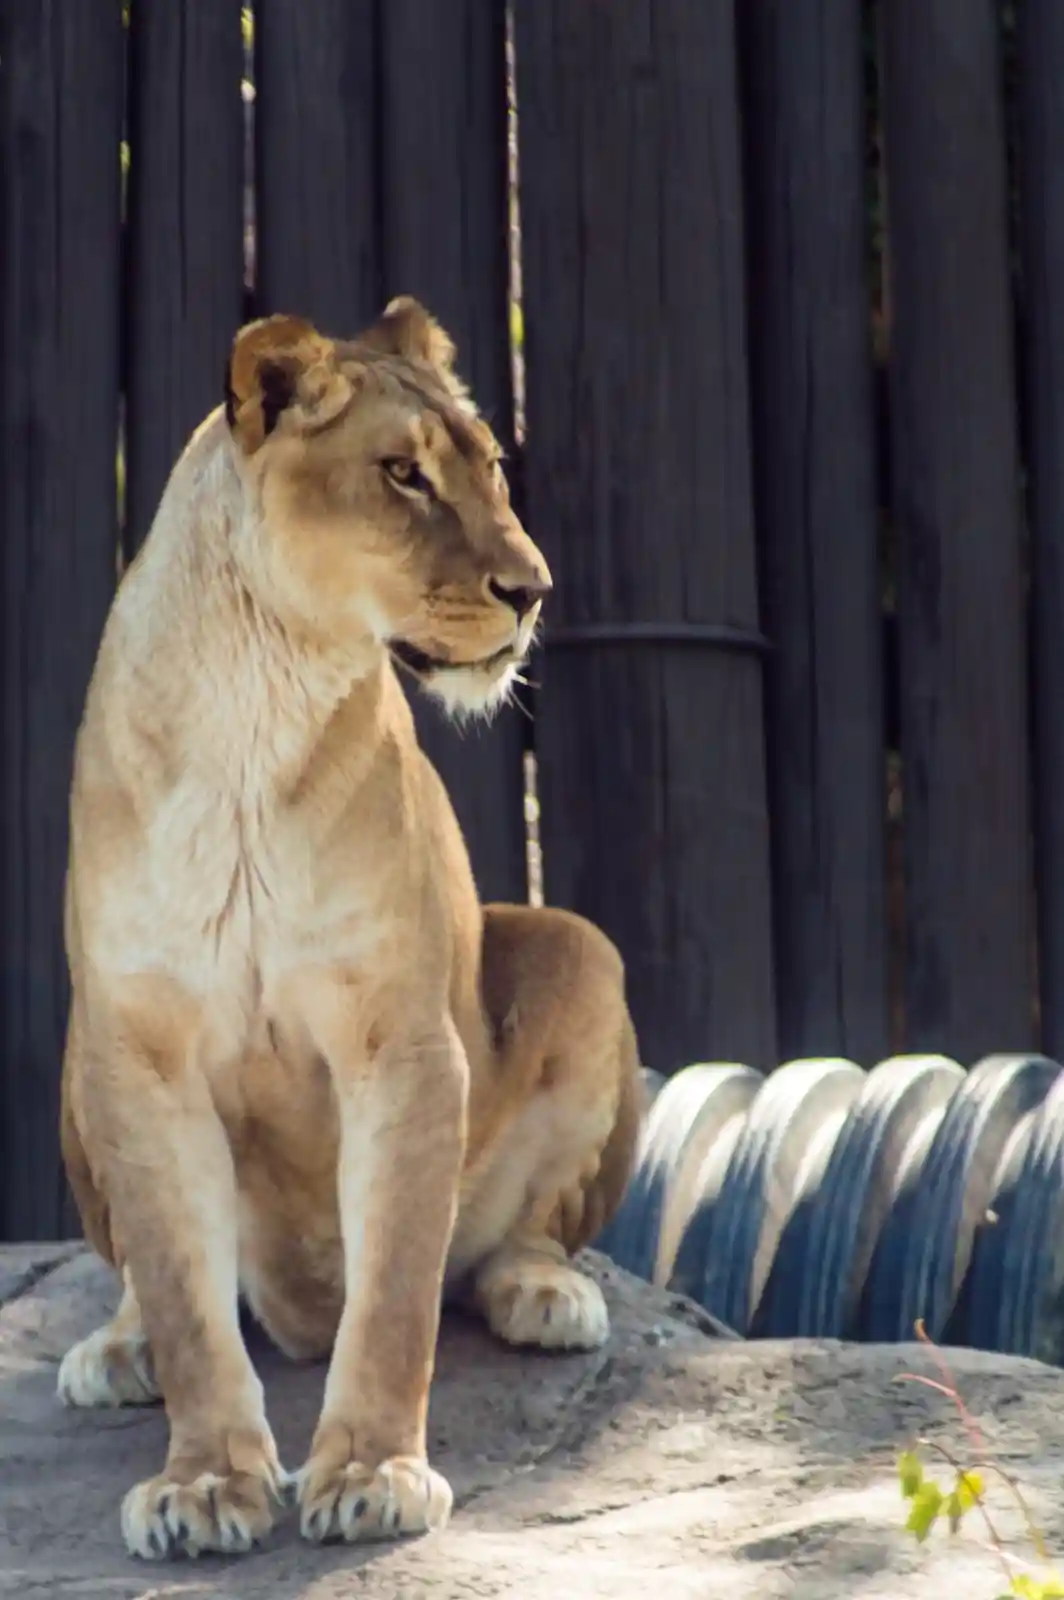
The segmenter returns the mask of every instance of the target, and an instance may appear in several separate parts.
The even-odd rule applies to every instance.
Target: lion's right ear
[[[337,365],[335,345],[302,317],[275,315],[246,324],[236,335],[227,368],[225,386],[225,413],[232,433],[247,455],[257,451],[283,418],[289,416],[295,429],[320,427],[337,415],[351,396],[351,385]]]

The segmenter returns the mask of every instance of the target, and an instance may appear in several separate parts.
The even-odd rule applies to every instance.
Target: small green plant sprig
[[[906,1527],[921,1544],[936,1524],[945,1521],[952,1535],[971,1511],[977,1510],[987,1531],[989,1542],[1001,1566],[1008,1588],[994,1600],[1064,1600],[1064,1577],[1049,1566],[1050,1558],[1043,1537],[1015,1480],[989,1457],[984,1438],[960,1394],[952,1371],[920,1321],[915,1326],[916,1337],[929,1348],[941,1376],[937,1379],[913,1373],[900,1374],[895,1381],[917,1383],[947,1397],[957,1408],[971,1447],[972,1465],[964,1466],[951,1451],[937,1441],[922,1436],[898,1456],[897,1468],[901,1494],[910,1507]],[[1043,1570],[1007,1553],[986,1504],[984,1489],[987,1472],[1004,1482],[1018,1507]],[[933,1452],[949,1469],[953,1480],[945,1486],[928,1475],[920,1450]]]

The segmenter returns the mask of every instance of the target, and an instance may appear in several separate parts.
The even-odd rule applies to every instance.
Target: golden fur
[[[636,1048],[616,949],[586,921],[558,911],[479,905],[462,836],[439,778],[419,749],[394,660],[457,713],[489,710],[502,699],[529,646],[550,574],[511,508],[495,442],[453,372],[450,340],[418,303],[402,299],[356,342],[334,343],[297,318],[273,317],[241,329],[231,355],[226,404],[204,421],[174,468],[147,542],[121,584],[105,629],[77,743],[65,925],[73,995],[63,1079],[62,1139],[67,1169],[90,1242],[123,1272],[124,1296],[116,1320],[67,1353],[58,1386],[67,1404],[109,1405],[165,1399],[171,1443],[162,1473],[129,1491],[121,1512],[127,1548],[144,1557],[246,1548],[269,1529],[287,1488],[237,1318],[240,1293],[279,1346],[296,1358],[332,1354],[308,1462],[292,1482],[307,1537],[354,1539],[418,1531],[447,1518],[451,1490],[426,1461],[426,1412],[442,1290],[464,1292],[503,1339],[546,1346],[595,1346],[609,1331],[601,1291],[568,1260],[613,1211],[630,1169],[639,1111]]]

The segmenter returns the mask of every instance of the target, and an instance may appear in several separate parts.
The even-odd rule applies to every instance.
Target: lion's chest
[[[378,936],[368,894],[355,859],[339,874],[302,820],[228,787],[189,782],[177,786],[151,822],[140,878],[136,946],[130,953],[137,967],[166,971],[205,1007],[205,1020],[227,1055],[255,1041],[281,987],[302,968],[336,964],[359,966],[371,962]]]

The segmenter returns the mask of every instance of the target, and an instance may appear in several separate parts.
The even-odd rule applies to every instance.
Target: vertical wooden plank
[[[1031,549],[1036,773],[1035,796],[1042,1049],[1056,1058],[1064,1049],[1064,164],[1064,10],[1056,0],[1025,0],[1019,10],[1020,234],[1028,496]]]
[[[460,369],[506,449],[512,449],[513,435],[508,300],[505,0],[454,0],[446,6],[426,7],[422,0],[389,0],[380,13],[381,154],[381,205],[384,297],[412,292],[430,307],[457,340]],[[415,688],[411,693],[421,742],[446,783],[468,843],[481,894],[486,899],[526,899],[521,711],[509,707],[489,726],[458,733]]]
[[[226,356],[243,311],[243,109],[241,95],[243,52],[239,4],[214,0],[152,0],[131,9],[129,79],[131,169],[129,179],[128,257],[129,263],[126,428],[127,548],[132,554],[146,535],[171,468],[194,426],[221,400]]]
[[[379,245],[379,143],[377,135],[377,10],[374,0],[258,0],[255,10],[256,103],[257,313],[288,312],[308,316],[328,333],[349,337],[381,309],[382,284]]]
[[[861,8],[849,0],[749,0],[741,10],[746,97],[751,372],[764,625],[774,647],[766,663],[780,1045],[783,1056],[840,1054],[872,1065],[888,1053],[886,1002],[885,777],[877,509],[869,299],[865,250],[866,199]]]
[[[116,453],[119,376],[119,229],[123,38],[117,0],[6,0],[0,15],[2,222],[0,392],[4,439],[0,490],[3,574],[3,871],[4,957],[2,971],[3,1062],[0,1077],[0,1237],[29,1239],[53,1237],[62,1230],[63,1186],[58,1147],[58,1091],[68,992],[61,933],[71,753],[100,632],[115,584],[117,545]]]
[[[945,1051],[965,1062],[990,1051],[1028,1048],[1032,1041],[1032,931],[1028,764],[1014,380],[1007,250],[1005,169],[996,21],[992,0],[897,0],[882,9],[888,195],[893,318],[891,360],[893,508],[900,548],[899,620],[907,921],[907,1023],[909,1048]]]
[[[546,898],[589,914],[618,940],[627,964],[632,1004],[646,1062],[664,1071],[701,1056],[732,1056],[764,1066],[775,1062],[768,829],[764,776],[761,665],[755,652],[725,649],[697,636],[698,624],[758,630],[748,434],[741,194],[733,7],[729,0],[515,1],[527,375],[526,483],[531,530],[549,556],[555,577],[537,722]],[[564,642],[566,628],[616,629],[646,623],[640,641],[620,630],[616,642]]]

